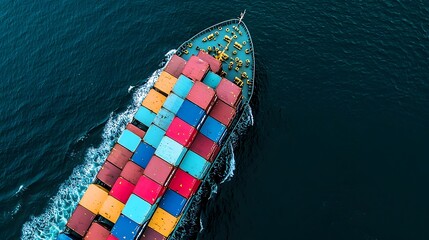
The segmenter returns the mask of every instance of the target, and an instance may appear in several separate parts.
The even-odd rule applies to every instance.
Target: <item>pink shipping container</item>
[[[165,187],[164,187],[148,177],[143,175],[139,180],[135,188],[134,189],[133,193],[144,200],[151,204],[154,204],[163,194],[165,190]]]
[[[189,174],[185,172],[179,168],[174,175],[169,185],[169,188],[187,199],[195,193],[199,187],[200,181]]]
[[[216,93],[218,97],[218,99],[220,99],[232,107],[237,107],[238,104],[242,94],[241,88],[232,82],[224,78],[223,78],[219,84],[216,89]]]
[[[144,174],[158,183],[164,186],[174,168],[172,165],[158,157],[159,156],[153,156],[149,162],[144,172]]]
[[[173,55],[164,70],[166,72],[177,78],[179,77],[183,70],[186,64],[186,61],[182,58],[176,55]]]
[[[195,82],[195,83],[188,94],[186,98],[190,101],[194,103],[198,106],[205,110],[207,112],[209,112],[214,103],[216,99],[215,91],[213,89],[201,82]]]
[[[67,223],[67,227],[71,229],[75,232],[80,236],[83,237],[86,233],[90,226],[96,215],[87,209],[79,205],[78,205],[70,218]]]
[[[116,181],[121,173],[121,169],[120,169],[108,161],[105,161],[105,162],[99,171],[96,177],[98,179],[105,184],[111,188]]]
[[[84,239],[87,240],[105,240],[109,237],[110,233],[111,232],[97,222],[93,222],[86,235]]]
[[[121,173],[120,176],[127,180],[133,184],[136,185],[140,177],[143,175],[144,169],[139,166],[132,161],[128,161]]]
[[[218,99],[211,110],[209,115],[223,124],[228,127],[229,127],[233,120],[236,114],[236,110],[221,100]]]
[[[182,74],[195,81],[201,81],[205,76],[209,70],[209,64],[196,56],[191,56],[187,63],[186,64],[182,72]]]
[[[190,146],[197,133],[197,129],[193,127],[181,119],[177,117],[175,117],[166,132],[166,136],[167,136],[179,143],[183,146],[188,147]]]
[[[217,153],[217,149],[220,147],[217,144],[202,134],[198,133],[194,140],[194,141],[191,146],[190,149],[191,150],[199,155],[209,162],[212,162],[214,157],[216,156],[215,153]]]
[[[119,177],[113,186],[109,194],[110,195],[121,202],[125,204],[132,193],[135,187],[135,185],[121,177]]]
[[[166,238],[164,236],[153,229],[149,227],[146,227],[146,228],[142,234],[139,240],[166,240]]]
[[[128,123],[126,127],[126,129],[130,130],[132,132],[141,138],[143,138],[145,134],[145,131],[144,131],[140,129],[134,125],[130,123]]]
[[[119,239],[112,235],[108,235],[110,236],[105,240],[119,240]]]
[[[202,51],[200,51],[197,56],[202,60],[208,63],[212,72],[219,74],[220,73],[222,69],[221,66],[221,62],[213,57],[214,56],[209,55],[209,54]]]

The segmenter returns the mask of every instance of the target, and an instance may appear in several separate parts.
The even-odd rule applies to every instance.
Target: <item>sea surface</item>
[[[209,197],[200,208],[196,220],[186,229],[193,229],[193,238],[203,239],[380,240],[402,239],[429,240],[429,0],[403,1],[399,0],[357,1],[319,0],[241,1],[235,0],[207,2],[191,0],[175,1],[98,1],[68,0],[46,1],[0,0],[0,239],[52,239],[61,230],[87,185],[91,181],[120,132],[131,117],[153,78],[164,62],[180,44],[201,30],[218,22],[237,17],[245,8],[247,12],[244,20],[252,34],[256,58],[256,91],[248,114],[253,113],[253,125],[250,121],[235,142],[225,167],[219,170],[220,181],[214,182],[208,190]]]

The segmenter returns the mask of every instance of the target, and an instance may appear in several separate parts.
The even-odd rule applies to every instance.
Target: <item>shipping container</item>
[[[143,140],[155,148],[157,148],[162,138],[165,134],[165,131],[157,126],[153,124],[152,124],[147,131],[147,132]]]
[[[194,141],[189,149],[196,153],[202,157],[206,160],[210,162],[212,162],[214,158],[216,155],[215,154],[217,149],[220,148],[216,143],[199,132],[194,140]]]
[[[108,195],[108,191],[104,188],[98,185],[94,184],[90,184],[87,189],[80,201],[79,204],[95,214],[99,214],[99,210],[106,199]]]
[[[226,127],[221,123],[213,118],[209,116],[208,116],[202,126],[200,130],[200,133],[217,143],[220,143],[225,134],[226,130]]]
[[[209,162],[199,155],[192,151],[188,151],[186,154],[179,167],[184,171],[188,173],[194,177],[198,179],[202,179],[204,177],[210,166],[210,162]]]
[[[97,174],[96,178],[98,179],[109,187],[112,187],[115,182],[121,173],[121,169],[120,169],[108,161],[105,161],[101,168]]]
[[[121,202],[113,197],[109,195],[104,202],[101,208],[100,207],[99,215],[100,215],[110,222],[115,223],[119,217],[121,212],[123,209],[125,205]]]
[[[124,147],[117,143],[116,143],[113,148],[115,150],[119,153],[126,157],[128,159],[132,156],[133,152],[130,151]]]
[[[164,236],[153,229],[149,227],[146,227],[141,236],[139,240],[166,240],[166,238]]]
[[[209,70],[209,64],[196,56],[191,56],[187,63],[186,64],[182,72],[182,74],[195,81],[201,81]]]
[[[143,138],[145,134],[145,131],[144,131],[140,129],[134,125],[130,123],[128,123],[126,127],[126,129],[130,130],[132,132],[141,138]]]
[[[66,225],[69,228],[75,232],[80,236],[83,237],[86,233],[90,226],[96,215],[89,210],[84,207],[80,205],[78,205],[75,209],[72,215],[69,219]]]
[[[153,121],[156,115],[156,114],[147,108],[143,106],[140,106],[138,110],[134,116],[135,119],[146,126],[149,127]]]
[[[167,162],[173,165],[173,166],[177,166],[179,164],[187,150],[185,147],[177,142],[166,136],[164,136],[161,141],[160,145],[158,147],[155,152],[155,156],[156,155]]]
[[[191,89],[186,98],[187,99],[203,109],[207,112],[209,112],[214,103],[216,99],[215,91],[213,89],[201,82],[195,82],[194,86]]]
[[[84,239],[87,240],[105,240],[109,237],[110,233],[110,231],[97,222],[93,222],[86,234]]]
[[[167,72],[177,78],[179,77],[183,70],[186,64],[186,61],[182,58],[176,55],[173,55],[168,63],[165,68],[164,71]]]
[[[109,195],[115,198],[121,202],[125,204],[132,193],[134,189],[135,185],[121,177],[119,177],[113,186],[109,193]]]
[[[56,240],[73,240],[71,237],[63,233],[60,233],[57,238]],[[162,239],[164,238],[159,238]]]
[[[213,72],[209,71],[204,79],[203,78],[203,83],[210,87],[214,89],[216,89],[220,82],[222,78],[220,76]]]
[[[150,204],[153,204],[157,202],[160,197],[161,197],[164,191],[164,187],[158,183],[146,176],[144,174],[139,180],[136,186],[133,191],[133,195],[134,194],[141,198]]]
[[[152,157],[155,151],[155,148],[144,142],[141,142],[134,154],[131,158],[131,160],[140,166],[140,167],[145,168]]]
[[[150,217],[154,211],[156,207],[155,205],[152,205],[141,198],[133,194],[132,194],[126,204],[122,212],[122,214],[137,223],[137,224],[141,225],[147,221]]]
[[[158,78],[154,85],[154,89],[155,88],[166,95],[170,94],[171,91],[177,80],[178,79],[167,72],[163,71]]]
[[[141,138],[135,134],[130,131],[126,129],[125,129],[121,135],[118,140],[118,143],[129,150],[129,151],[134,152],[139,144],[141,140]]]
[[[216,89],[217,98],[223,101],[229,105],[233,107],[237,107],[238,104],[242,93],[241,88],[232,82],[224,78],[223,78],[219,84]]]
[[[148,226],[161,234],[166,237],[167,237],[171,234],[175,227],[178,222],[179,218],[177,218],[173,216],[164,210],[160,208],[157,208],[154,214],[149,222]]]
[[[218,99],[211,110],[209,115],[226,126],[229,127],[233,120],[236,115],[236,110],[221,100]]]
[[[188,199],[191,196],[196,192],[201,181],[198,180],[188,173],[185,172],[179,168],[175,173],[171,181],[168,186],[170,189],[176,192],[182,196]]]
[[[192,80],[187,77],[183,75],[180,75],[174,87],[173,88],[173,93],[174,93],[178,96],[183,99],[187,96],[194,83]]]
[[[114,236],[112,234],[108,236],[110,237],[107,238],[107,240],[120,240]]]
[[[144,172],[144,174],[156,182],[164,186],[166,183],[170,175],[174,168],[172,165],[158,157],[158,156],[154,155],[147,166]]]
[[[207,53],[203,52],[204,51],[199,51],[198,55],[196,56],[198,57],[202,60],[208,63],[211,70],[212,71],[218,74],[221,72],[222,68],[222,63],[218,60],[216,59],[212,56]]]
[[[187,201],[188,200],[179,194],[169,189],[167,189],[159,204],[159,207],[176,217],[180,216],[185,205]]]
[[[174,116],[175,116],[174,113],[171,112],[163,107],[162,107],[160,111],[158,113],[153,122],[155,125],[166,131],[167,129],[170,125],[173,120]]]
[[[180,97],[173,93],[171,93],[167,98],[165,102],[164,103],[163,107],[168,110],[174,114],[176,114],[183,102],[184,101],[183,98]],[[177,86],[177,83],[176,84]],[[174,92],[174,89],[173,90]]]
[[[130,239],[130,240],[134,239],[137,235],[139,231],[140,227],[139,225],[127,217],[121,214],[117,221],[113,227],[111,231],[112,235],[113,235],[119,239]]]
[[[142,103],[142,105],[150,110],[155,113],[158,113],[166,99],[166,97],[160,93],[153,89],[151,89],[145,98]]]
[[[127,157],[132,155],[132,152],[131,152],[125,148],[118,144],[115,144],[107,158],[107,162],[108,161],[113,164],[117,167],[121,169],[123,168],[128,161],[130,157]],[[125,149],[126,153],[130,153],[131,154],[124,155],[124,154],[120,152],[124,150],[116,150],[118,149]],[[119,146],[120,148],[117,147]]]
[[[136,185],[140,177],[143,175],[144,169],[135,163],[131,161],[129,161],[124,168],[120,174],[120,176],[135,185]]]
[[[177,113],[177,117],[178,117],[192,126],[198,129],[202,122],[205,118],[205,111],[201,108],[188,100],[185,100]]]
[[[167,136],[184,146],[189,147],[195,137],[197,133],[197,129],[190,125],[184,121],[177,117],[175,117],[166,132],[166,136]]]

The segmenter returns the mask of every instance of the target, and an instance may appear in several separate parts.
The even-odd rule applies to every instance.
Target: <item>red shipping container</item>
[[[207,53],[200,51],[197,56],[202,60],[208,63],[212,72],[217,73],[217,74],[221,72],[222,68],[221,67],[222,63],[218,60],[216,59],[212,56]]]
[[[236,110],[235,109],[224,102],[218,99],[211,110],[209,115],[223,124],[228,127],[229,127],[236,114]]]
[[[195,83],[188,94],[186,98],[190,101],[194,103],[198,106],[205,110],[207,112],[209,112],[214,103],[216,99],[215,91],[213,89],[201,82],[195,82]]]
[[[130,130],[132,132],[141,138],[143,138],[145,134],[145,131],[144,131],[140,129],[134,125],[130,123],[128,123],[126,127],[126,129]]]
[[[103,227],[103,226],[96,222],[93,222],[86,235],[84,239],[87,240],[105,240],[109,237],[110,233],[110,231]]]
[[[130,151],[121,145],[117,143],[118,144],[115,144],[113,148],[123,155],[129,159],[133,154],[134,153]]]
[[[190,146],[197,133],[197,129],[193,127],[181,119],[177,117],[175,117],[172,122],[168,128],[166,132],[166,136],[167,136],[179,143],[183,146],[188,147]]]
[[[110,236],[105,240],[119,240],[119,239],[112,235],[108,235]]]
[[[133,184],[136,185],[140,177],[143,175],[144,169],[132,161],[128,161],[121,173],[120,176],[127,180]]]
[[[163,160],[157,156],[154,155],[149,162],[144,172],[144,174],[158,183],[162,185],[165,185],[170,175],[174,168],[174,167],[167,162]]]
[[[107,185],[107,186],[112,187],[114,183],[115,183],[121,173],[121,169],[120,169],[108,161],[105,161],[105,162],[97,174],[96,178]]]
[[[96,215],[87,209],[79,205],[77,205],[77,206],[67,223],[67,227],[76,232],[79,236],[83,237],[86,233],[90,226]]]
[[[125,204],[132,193],[135,187],[135,185],[121,177],[119,177],[113,186],[109,194],[110,195],[121,202]]]
[[[196,56],[191,56],[187,63],[186,64],[182,72],[182,74],[195,81],[201,81],[205,76],[209,70],[209,64]]]
[[[223,78],[217,87],[216,90],[217,97],[229,105],[233,107],[237,106],[241,97],[242,92],[240,87],[239,87],[235,84],[224,78]]]
[[[179,168],[174,175],[169,185],[169,188],[178,193],[184,197],[188,199],[191,196],[196,192],[200,183],[200,181],[189,174],[185,172]]]
[[[119,168],[122,169],[128,161],[131,156],[132,156],[132,152],[129,151],[118,144],[116,144],[112,149],[110,153],[107,158],[107,160]]]
[[[173,55],[164,70],[166,72],[177,78],[180,76],[186,64],[186,61],[182,58],[176,55]]]
[[[166,240],[166,238],[164,236],[153,229],[149,227],[146,227],[146,228],[142,234],[142,235],[139,240]]]
[[[217,144],[202,134],[198,133],[194,140],[194,141],[189,149],[201,156],[208,161],[212,162],[213,158],[215,155],[214,154],[219,147]]]
[[[165,188],[161,185],[154,181],[148,177],[143,175],[139,180],[133,192],[134,194],[148,202],[148,203],[153,204],[163,195]]]

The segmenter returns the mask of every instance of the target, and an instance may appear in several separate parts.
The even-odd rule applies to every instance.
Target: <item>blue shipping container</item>
[[[143,168],[147,168],[146,167],[153,155],[156,149],[144,142],[141,142],[134,154],[132,155],[131,160]]]
[[[57,240],[74,240],[72,238],[63,233],[62,233],[58,235]]]
[[[177,142],[166,136],[164,136],[161,141],[161,142],[155,152],[155,156],[156,155],[165,161],[173,165],[173,166],[177,166],[180,162],[184,156],[187,150],[186,148]]]
[[[164,210],[176,217],[180,216],[184,206],[185,206],[187,199],[175,192],[170,189],[168,189],[161,200],[159,206]]]
[[[165,131],[157,126],[152,124],[149,128],[144,136],[143,140],[155,148],[157,148],[160,143],[162,138],[165,134]]]
[[[180,97],[173,93],[170,93],[170,94],[167,98],[163,105],[164,109],[165,108],[171,112],[175,114],[176,114],[182,104],[184,100]]]
[[[119,136],[118,143],[132,152],[134,152],[139,144],[141,140],[141,138],[135,134],[130,131],[126,129],[125,129],[120,137]]]
[[[210,166],[210,162],[206,161],[204,158],[192,151],[188,151],[180,164],[180,168],[194,177],[201,180]]]
[[[192,80],[187,77],[183,75],[180,75],[176,83],[173,88],[173,92],[178,96],[184,99],[187,96],[193,85],[194,84]]]
[[[141,225],[147,221],[155,210],[156,206],[150,204],[136,195],[132,194],[126,203],[124,209],[122,210],[122,214],[140,225]]]
[[[133,239],[137,236],[140,226],[136,223],[125,216],[121,214],[111,231],[112,235],[118,238],[119,239]]]
[[[222,139],[225,133],[226,127],[221,123],[210,116],[209,115],[203,124],[200,130],[201,133],[213,141],[217,143],[219,143]]]
[[[201,108],[188,100],[185,100],[177,113],[177,117],[178,117],[187,123],[194,127],[198,129],[198,128],[202,122],[205,117],[205,111]]]
[[[156,114],[145,107],[144,106],[140,106],[138,110],[134,116],[135,119],[146,126],[149,127],[153,121],[156,115]]]
[[[204,83],[208,86],[209,86],[214,89],[218,86],[221,80],[221,77],[213,72],[209,71],[206,76],[203,80],[203,84]]]
[[[161,109],[156,116],[153,122],[156,125],[165,131],[166,131],[169,126],[173,120],[173,119],[175,115],[171,112],[168,110],[164,108],[161,108]]]

